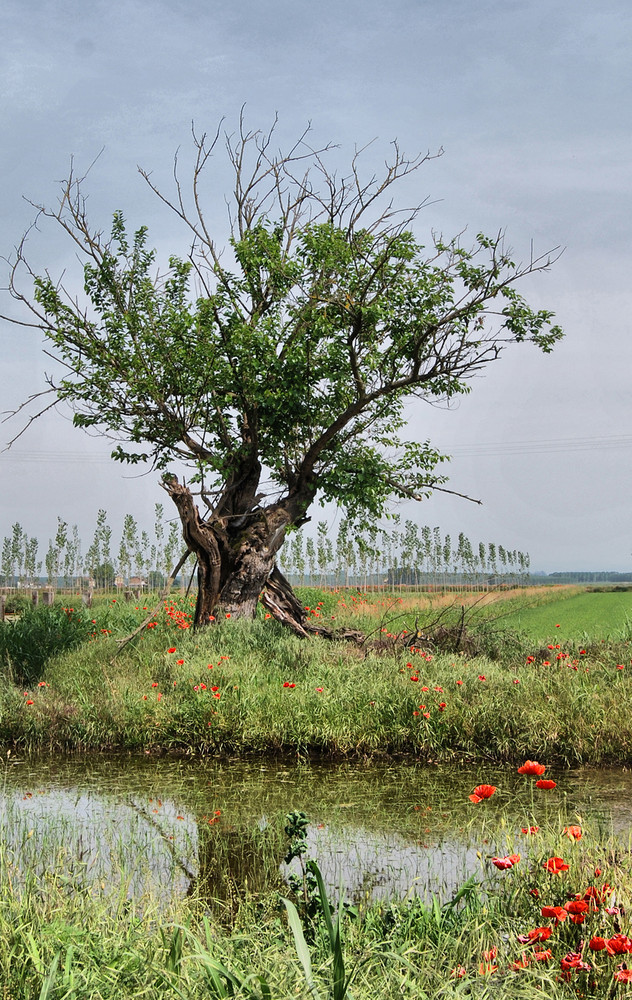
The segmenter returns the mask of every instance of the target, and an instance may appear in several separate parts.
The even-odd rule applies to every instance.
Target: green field
[[[567,641],[580,642],[597,641],[603,639],[626,639],[632,629],[632,591],[620,592],[611,591],[582,593],[568,595],[562,591],[559,596],[549,602],[535,606],[526,605],[502,618],[499,624],[523,632],[534,640],[540,642],[551,641],[560,642]]]

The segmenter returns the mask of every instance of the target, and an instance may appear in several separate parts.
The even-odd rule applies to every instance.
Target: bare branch
[[[417,493],[395,479],[387,476],[386,481],[396,492],[413,500],[420,502],[428,498],[421,494]],[[457,496],[479,505],[483,504],[482,500],[473,498],[470,496],[438,485],[431,480],[426,484],[419,484],[423,487],[429,489]]]

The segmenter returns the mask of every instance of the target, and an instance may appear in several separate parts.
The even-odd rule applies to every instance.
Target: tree
[[[13,585],[18,582],[23,573],[25,552],[24,552],[27,535],[19,522],[12,525],[11,548],[11,555],[14,572],[17,572],[17,579],[14,578]]]
[[[133,562],[138,559],[139,544],[138,539],[138,525],[132,514],[125,514],[118,555],[119,571],[124,578],[126,584],[129,584]]]
[[[110,586],[109,582],[111,561],[110,550],[110,544],[112,537],[112,531],[107,519],[107,511],[102,508],[97,513],[97,521],[92,539],[92,544],[86,553],[85,564],[86,571],[98,586],[102,585],[100,581],[105,580],[104,586]]]
[[[164,506],[160,503],[156,503],[154,507],[154,521],[155,549],[152,560],[153,568],[155,572],[160,573],[164,572]]]
[[[499,357],[509,343],[532,341],[547,353],[562,334],[548,310],[533,310],[514,287],[523,277],[551,266],[551,255],[517,264],[500,236],[478,235],[469,248],[456,239],[433,238],[427,250],[410,230],[422,206],[400,213],[392,206],[391,188],[426,162],[428,155],[407,159],[396,143],[381,175],[362,179],[362,151],[356,152],[344,177],[328,166],[334,147],[312,148],[306,131],[286,153],[273,151],[274,132],[247,131],[241,118],[236,134],[223,136],[235,183],[229,204],[230,244],[224,250],[208,226],[212,209],[203,202],[203,180],[222,142],[221,127],[211,140],[195,134],[190,193],[185,188],[176,157],[173,196],[161,192],[147,171],[140,172],[160,200],[175,212],[193,242],[187,261],[173,255],[161,274],[144,226],[129,236],[122,212],[116,211],[109,238],[87,220],[84,180],[71,170],[56,207],[39,206],[38,224],[52,220],[71,238],[83,262],[82,295],[47,274],[36,275],[28,265],[23,240],[13,260],[9,285],[13,297],[33,312],[32,325],[44,332],[48,352],[62,363],[61,375],[50,379],[52,398],[72,405],[76,426],[98,429],[118,441],[112,456],[124,462],[152,461],[180,515],[185,543],[197,558],[198,594],[195,623],[204,625],[218,608],[234,617],[254,615],[259,594],[275,615],[305,635],[305,615],[274,560],[288,530],[304,523],[316,498],[337,503],[353,521],[378,519],[393,499],[423,499],[447,481],[436,470],[443,457],[428,443],[400,441],[405,402],[446,400],[468,390],[468,380]],[[189,483],[180,482],[170,469],[177,460],[193,470]]]
[[[12,545],[12,538],[4,535],[0,559],[0,569],[2,573],[3,586],[13,586],[13,581],[14,565]]]
[[[317,560],[316,549],[314,540],[310,535],[306,539],[306,544],[305,549],[310,586],[313,586],[315,582],[316,566]]]
[[[39,540],[35,537],[31,537],[30,539],[25,536],[25,558],[24,562],[27,581],[32,587],[36,582],[36,575],[41,567],[41,562],[37,563],[37,553],[39,545]]]

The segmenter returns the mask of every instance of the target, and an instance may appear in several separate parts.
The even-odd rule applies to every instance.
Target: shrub
[[[24,595],[16,594],[12,594],[7,597],[5,604],[5,612],[8,614],[22,614],[33,606],[32,601],[30,598]]]
[[[54,655],[72,649],[87,639],[93,627],[91,623],[73,611],[57,605],[51,606],[29,607],[18,621],[0,623],[0,664],[17,680],[26,685],[39,681],[46,663]]]

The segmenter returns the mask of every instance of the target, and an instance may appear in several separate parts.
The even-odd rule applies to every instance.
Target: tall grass
[[[42,872],[20,871],[17,857],[0,848],[0,979],[6,998],[64,1000],[141,996],[151,1000],[193,1000],[231,996],[260,1000],[308,995],[321,1000],[380,1000],[388,998],[481,997],[612,997],[615,973],[627,955],[592,950],[588,942],[598,935],[609,941],[630,932],[628,909],[632,894],[632,873],[629,846],[590,832],[590,823],[574,842],[565,834],[566,820],[562,815],[532,836],[507,835],[507,845],[522,856],[510,870],[497,872],[482,842],[480,869],[448,900],[413,898],[363,904],[350,911],[328,895],[316,868],[320,909],[311,928],[294,900],[284,905],[277,889],[256,897],[244,896],[228,927],[210,916],[204,898],[196,894],[167,901],[151,894],[135,897],[128,889],[112,892],[102,884],[68,885],[63,866],[55,865]],[[571,922],[569,910],[561,923],[542,913],[542,906],[564,906],[578,897],[594,899],[582,925]],[[561,959],[577,951],[590,970],[575,969],[565,978]],[[544,926],[551,935],[540,943],[522,942],[518,936]],[[544,866],[550,857],[564,858],[569,870],[552,876]],[[122,885],[130,887],[130,873],[123,873]]]
[[[408,650],[396,636],[405,628],[414,629],[415,618],[381,596],[326,594],[310,606],[314,615],[346,624],[359,623],[374,636],[362,647],[316,639],[303,642],[263,616],[254,622],[223,622],[204,632],[194,633],[189,627],[190,604],[173,605],[117,655],[117,638],[146,613],[111,603],[93,612],[88,641],[46,660],[37,681],[19,689],[7,673],[0,687],[0,742],[14,746],[86,749],[175,750],[220,754],[263,752],[350,755],[411,754],[424,761],[477,760],[513,761],[536,754],[561,763],[632,763],[632,718],[626,707],[630,696],[630,641],[540,644],[507,634],[486,636],[494,657],[431,652],[429,646]],[[4,626],[9,633],[20,623]]]

